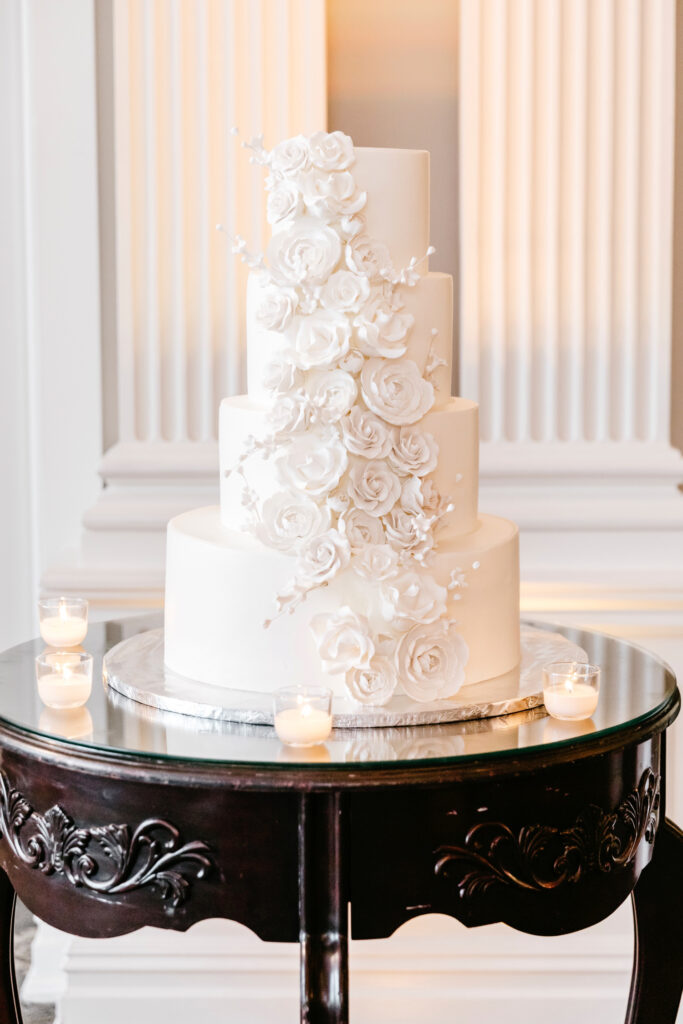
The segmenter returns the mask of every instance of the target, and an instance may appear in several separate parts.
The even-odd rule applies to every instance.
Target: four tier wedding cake
[[[362,705],[385,705],[396,691],[422,703],[452,696],[462,685],[496,677],[516,667],[520,657],[518,533],[514,523],[478,512],[478,409],[474,402],[451,396],[452,326],[452,277],[428,271],[429,153],[422,151],[358,148],[341,132],[285,140],[268,152],[257,139],[251,144],[255,160],[267,167],[268,218],[274,230],[265,257],[249,253],[241,238],[236,247],[250,266],[247,302],[248,395],[224,399],[220,413],[221,505],[180,514],[168,526],[164,662],[175,673],[218,686],[266,692],[291,682],[323,682]]]

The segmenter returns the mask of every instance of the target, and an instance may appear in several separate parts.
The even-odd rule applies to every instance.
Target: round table
[[[153,617],[91,626],[84,647],[95,656],[95,685],[86,709],[56,713],[42,707],[37,694],[34,659],[44,646],[37,640],[0,654],[0,1024],[20,1022],[11,943],[15,893],[36,916],[69,933],[100,938],[128,933],[145,925],[182,930],[204,918],[223,917],[245,924],[264,940],[301,943],[301,1020],[315,1023],[348,1021],[347,933],[365,939],[387,937],[409,918],[426,913],[451,914],[469,927],[499,921],[524,932],[549,936],[579,930],[608,917],[631,893],[636,921],[636,945],[627,1023],[674,1024],[683,983],[683,833],[665,817],[665,732],[681,705],[672,672],[651,653],[592,632],[557,627],[603,669],[600,705],[590,722],[556,723],[539,708],[503,717],[444,725],[334,732],[325,747],[309,752],[282,747],[270,727],[235,725],[153,711],[106,690],[100,681],[104,651],[128,636],[160,623]]]

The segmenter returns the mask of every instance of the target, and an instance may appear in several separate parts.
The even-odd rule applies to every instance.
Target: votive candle
[[[575,721],[590,718],[598,705],[600,669],[596,666],[577,662],[556,662],[545,666],[543,672],[544,679],[543,698],[546,709],[552,717],[565,721]]]

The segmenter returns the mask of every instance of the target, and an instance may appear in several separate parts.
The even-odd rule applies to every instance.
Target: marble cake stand
[[[522,659],[519,668],[496,678],[463,687],[455,697],[418,705],[404,695],[395,695],[387,705],[380,707],[362,707],[343,695],[333,697],[333,727],[338,728],[387,727],[434,724],[492,717],[534,708],[542,704],[542,667],[548,662],[561,660],[588,661],[585,652],[561,635],[523,626],[521,630]],[[138,703],[164,711],[216,721],[225,721],[256,725],[273,725],[272,693],[227,687],[218,687],[180,676],[168,670],[163,661],[163,629],[156,629],[127,638],[105,654],[103,669],[105,682],[113,690]]]

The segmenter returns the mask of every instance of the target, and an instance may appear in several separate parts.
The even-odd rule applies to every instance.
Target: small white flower
[[[312,163],[317,167],[326,171],[340,171],[345,170],[353,164],[355,157],[352,139],[340,130],[329,133],[318,131],[311,135],[309,140],[309,150]]]
[[[296,216],[302,212],[303,204],[300,191],[294,184],[288,181],[284,181],[274,187],[267,197],[267,218],[269,223],[274,225],[287,218]]]
[[[293,438],[283,451],[277,458],[277,466],[283,480],[288,485],[310,496],[317,497],[326,495],[336,487],[347,466],[347,453],[336,432],[328,432],[310,429]]]
[[[302,548],[299,557],[297,569],[297,580],[307,587],[318,586],[331,580],[338,572],[349,564],[350,556],[350,546],[348,538],[335,529],[329,529],[325,533],[308,540]]]
[[[345,683],[348,693],[353,700],[360,704],[368,706],[381,706],[387,703],[395,691],[397,684],[397,675],[394,665],[387,657],[377,654],[370,659],[369,665],[355,668],[347,672]]]
[[[393,623],[397,629],[405,629],[414,623],[432,624],[446,612],[447,590],[436,582],[432,576],[426,573],[405,572],[384,582],[381,589],[382,614],[387,621]]]
[[[396,654],[397,671],[401,685],[408,696],[419,702],[428,702],[454,695],[464,681],[469,652],[463,637],[456,630],[455,623],[442,619],[432,624],[416,624],[400,640]]]
[[[303,374],[296,367],[289,356],[282,353],[273,357],[265,367],[263,375],[263,384],[266,390],[274,394],[280,394],[292,391],[303,385]]]
[[[302,176],[301,183],[304,202],[308,212],[313,216],[326,220],[335,220],[344,215],[348,216],[359,212],[364,206],[367,198],[365,193],[356,193],[356,186],[352,174],[345,172],[324,174],[317,170],[313,170]]]
[[[262,328],[279,332],[284,331],[291,322],[298,303],[298,298],[294,289],[271,287],[261,288],[254,314],[256,323]]]
[[[400,496],[401,486],[398,476],[381,460],[370,460],[354,464],[349,473],[348,484],[349,494],[356,507],[375,517],[381,517],[391,510]]]
[[[404,359],[389,362],[383,359],[373,358],[366,361],[361,373],[361,380],[363,396],[369,408],[387,422],[397,425],[411,424],[420,420],[431,407],[434,401],[434,389],[431,383],[423,379],[418,367],[412,360]]]
[[[410,474],[418,477],[427,475],[436,468],[439,449],[434,437],[413,426],[403,426],[394,439],[393,449],[389,454],[389,461],[396,471],[401,474]]]
[[[346,265],[351,271],[366,276],[369,280],[378,282],[383,280],[383,272],[391,272],[393,269],[388,249],[383,243],[376,241],[363,232],[354,236],[346,245],[345,254]]]
[[[355,405],[351,410],[349,416],[342,421],[345,444],[350,453],[369,459],[382,459],[387,457],[392,450],[393,442],[393,430],[372,413]]]
[[[274,234],[268,247],[267,253],[270,270],[274,278],[281,283],[293,285],[301,284],[305,282],[310,285],[322,284],[338,265],[341,253],[341,243],[338,234],[330,227],[311,217],[302,217],[291,226]]]
[[[364,357],[358,350],[352,349],[343,356],[339,362],[340,368],[356,376],[361,370],[364,363]]]
[[[317,421],[323,423],[334,423],[341,419],[352,407],[357,395],[357,384],[350,374],[340,369],[311,371],[308,375],[306,383],[306,391],[314,408]]]
[[[427,531],[424,517],[413,515],[400,508],[394,508],[389,515],[383,521],[386,538],[389,544],[400,553],[404,552],[423,556],[434,546],[434,539],[431,533]]]
[[[329,512],[325,505],[320,505],[299,492],[291,491],[280,491],[265,500],[261,510],[260,521],[257,531],[259,538],[268,546],[284,551],[294,551],[307,541],[328,529],[330,520]]]
[[[388,580],[397,575],[398,569],[398,553],[386,543],[368,543],[354,557],[352,565],[355,571],[361,578],[374,582],[380,582]]]
[[[306,425],[307,417],[307,407],[305,397],[302,392],[297,391],[278,395],[268,411],[268,421],[277,433],[292,432]]]
[[[324,312],[320,312],[310,316],[299,318],[295,327],[294,347],[296,361],[301,368],[306,369],[331,366],[344,356],[349,347],[350,327],[346,317]]]
[[[272,170],[286,176],[295,175],[309,167],[311,154],[308,140],[302,134],[292,138],[278,143],[270,153],[270,165]]]
[[[343,606],[336,613],[316,615],[311,621],[311,628],[317,641],[318,651],[323,663],[324,670],[331,673],[345,672],[355,667],[365,666],[369,664],[375,652],[374,644],[371,636],[369,623],[366,617],[355,613],[347,606]]]
[[[395,295],[385,293],[386,286],[373,289],[375,295],[362,309],[354,322],[356,336],[360,347],[365,354],[393,359],[402,357],[407,349],[406,336],[414,324],[414,317],[408,313],[400,312],[401,304]]]
[[[438,514],[442,506],[442,499],[433,481],[412,476],[404,482],[400,503],[402,509],[413,516],[427,515],[428,516]]]
[[[323,307],[334,312],[357,312],[368,298],[369,292],[369,286],[367,278],[343,269],[333,273],[321,289],[320,300]]]
[[[346,533],[353,549],[362,549],[366,545],[382,545],[385,541],[383,523],[377,518],[358,508],[352,508],[343,512],[343,522]]]

